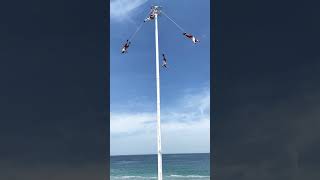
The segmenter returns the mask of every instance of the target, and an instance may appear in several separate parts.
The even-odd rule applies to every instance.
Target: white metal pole
[[[160,110],[160,84],[159,65],[159,58],[158,39],[158,18],[157,20],[158,15],[159,14],[155,13],[155,36],[156,54],[156,79],[157,97],[157,138],[158,156],[158,180],[162,180],[162,159],[161,142],[161,135]]]

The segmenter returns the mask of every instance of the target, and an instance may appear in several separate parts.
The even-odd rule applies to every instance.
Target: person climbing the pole
[[[125,53],[127,53],[127,49],[128,49],[131,43],[131,41],[130,43],[128,39],[125,44],[123,46],[122,50],[122,54]]]
[[[198,41],[199,43],[199,41],[196,37],[191,34],[186,34],[188,33],[184,32],[183,35],[192,40],[195,45]]]
[[[164,54],[162,54],[163,58],[163,62],[162,67],[167,68],[167,60]]]

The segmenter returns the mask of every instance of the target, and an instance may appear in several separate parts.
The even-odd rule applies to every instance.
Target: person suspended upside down
[[[163,62],[162,67],[163,67],[167,68],[167,59],[166,59],[164,54],[162,54],[163,58]]]
[[[155,18],[155,13],[153,10],[148,17],[144,20],[144,22],[148,21],[156,19]]]
[[[122,53],[126,53],[128,48],[129,48],[129,47],[131,43],[131,41],[130,43],[128,39],[125,44],[124,44],[122,49]]]
[[[191,34],[188,34],[184,32],[183,35],[192,40],[195,45],[197,42],[199,42],[199,40]]]
[[[152,20],[154,20],[155,16],[154,14],[150,14],[150,16],[145,19],[144,22]]]

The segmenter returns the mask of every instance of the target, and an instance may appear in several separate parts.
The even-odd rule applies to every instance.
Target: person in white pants
[[[131,41],[130,43],[128,39],[125,44],[124,44],[122,49],[122,53],[127,53],[127,49],[128,49],[131,43]]]
[[[192,40],[193,43],[195,44],[200,41],[196,38],[196,37],[191,34],[183,33],[183,35]]]
[[[162,54],[163,58],[163,62],[162,67],[168,68],[167,67],[167,60],[164,54]]]

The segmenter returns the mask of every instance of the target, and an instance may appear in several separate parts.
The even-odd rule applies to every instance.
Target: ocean
[[[210,180],[210,153],[204,153],[202,154],[163,154],[163,180],[181,180],[185,179],[190,180]],[[111,156],[110,168],[110,180],[119,180],[123,179],[130,180],[148,180],[157,179],[157,155],[130,155],[126,156]]]

